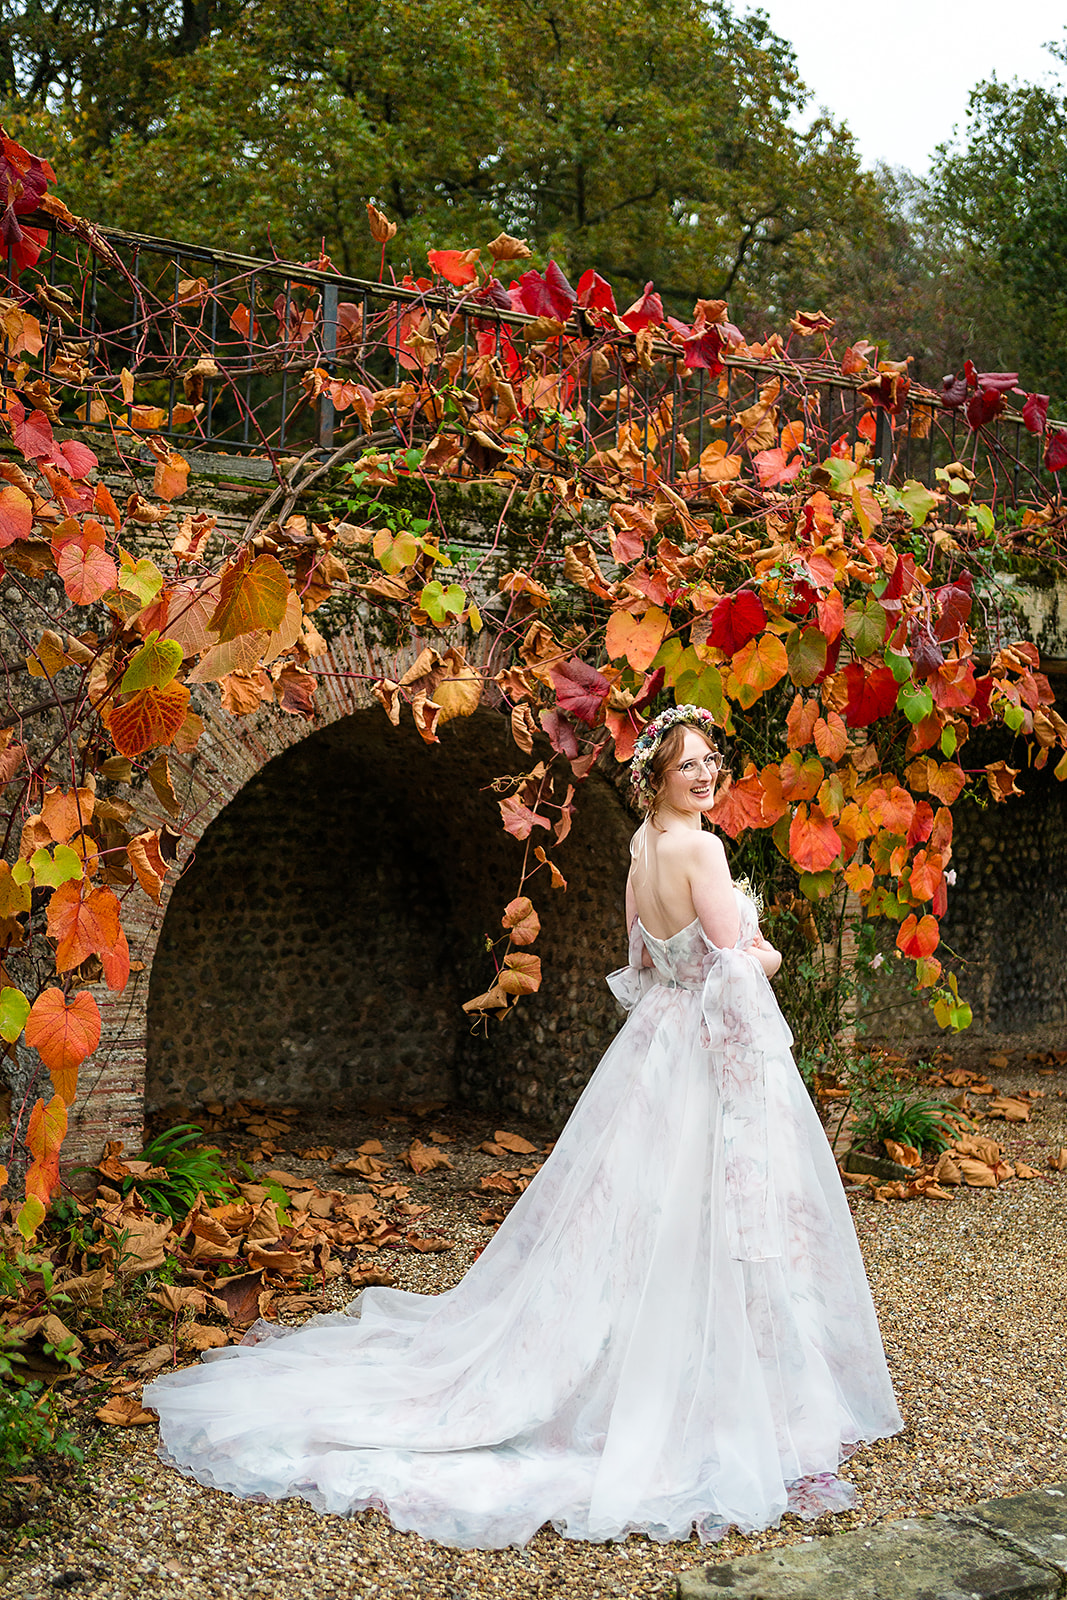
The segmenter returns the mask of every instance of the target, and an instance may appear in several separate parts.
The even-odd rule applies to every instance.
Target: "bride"
[[[710,713],[685,705],[659,715],[639,738],[631,778],[648,815],[634,838],[627,898],[631,964],[607,979],[630,1016],[595,1071],[547,1162],[459,1285],[434,1297],[385,1288],[367,1288],[346,1312],[316,1318],[293,1330],[259,1322],[240,1346],[208,1351],[202,1364],[155,1380],[143,1397],[159,1414],[163,1458],[201,1483],[253,1498],[300,1496],[325,1512],[383,1509],[396,1527],[459,1547],[522,1545],[547,1521],[568,1538],[602,1541],[641,1531],[658,1540],[718,1539],[731,1524],[749,1532],[775,1524],[787,1508],[811,1517],[854,1501],[836,1469],[859,1442],[889,1435],[901,1427],[851,1217],[829,1145],[790,1055],[791,1037],[769,986],[782,958],[760,934],[755,903],[732,884],[722,842],[703,826],[722,770]]]

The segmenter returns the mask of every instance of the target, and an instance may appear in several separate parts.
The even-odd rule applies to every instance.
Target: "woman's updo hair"
[[[712,735],[702,727],[694,724],[680,722],[669,728],[659,741],[651,758],[649,769],[651,796],[648,805],[648,816],[654,821],[656,812],[661,801],[663,788],[667,773],[672,766],[676,765],[681,754],[687,732],[691,730],[699,735],[710,750],[718,753],[718,747]]]

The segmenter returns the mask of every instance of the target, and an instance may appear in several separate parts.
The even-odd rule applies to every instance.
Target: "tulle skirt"
[[[730,1524],[750,1531],[774,1524],[789,1507],[810,1516],[851,1503],[836,1469],[858,1442],[888,1435],[901,1427],[851,1218],[831,1151],[787,1049],[766,1059],[767,1155],[774,1174],[780,1253],[763,1260],[736,1259],[724,1217],[723,1116],[694,990],[659,986],[644,996],[600,1063],[549,1159],[462,1281],[437,1297],[370,1287],[348,1309],[290,1330],[259,1322],[242,1345],[208,1352],[201,1364],[152,1382],[143,1399],[159,1412],[163,1458],[201,1483],[257,1499],[300,1496],[327,1513],[382,1508],[395,1526],[459,1548],[522,1545],[546,1522],[570,1538],[602,1541],[641,1531],[660,1541],[719,1537]]]

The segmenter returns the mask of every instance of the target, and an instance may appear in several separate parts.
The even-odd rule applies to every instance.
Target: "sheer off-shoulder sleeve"
[[[707,938],[709,964],[701,996],[701,1007],[712,1069],[721,1102],[725,1174],[725,1212],[731,1255],[740,1260],[764,1260],[782,1254],[780,1224],[769,1145],[766,1069],[767,1056],[789,1051],[793,1037],[780,1011],[763,968],[744,942],[753,936],[744,916],[737,946],[723,949]],[[754,923],[755,910],[747,903]]]

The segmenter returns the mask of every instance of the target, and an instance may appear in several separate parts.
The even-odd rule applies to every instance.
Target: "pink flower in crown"
[[[714,717],[706,708],[689,704],[669,707],[652,720],[645,728],[635,743],[630,772],[630,783],[635,800],[646,809],[652,800],[651,768],[657,745],[671,728],[680,724],[692,725],[704,732],[714,741],[718,729]]]

